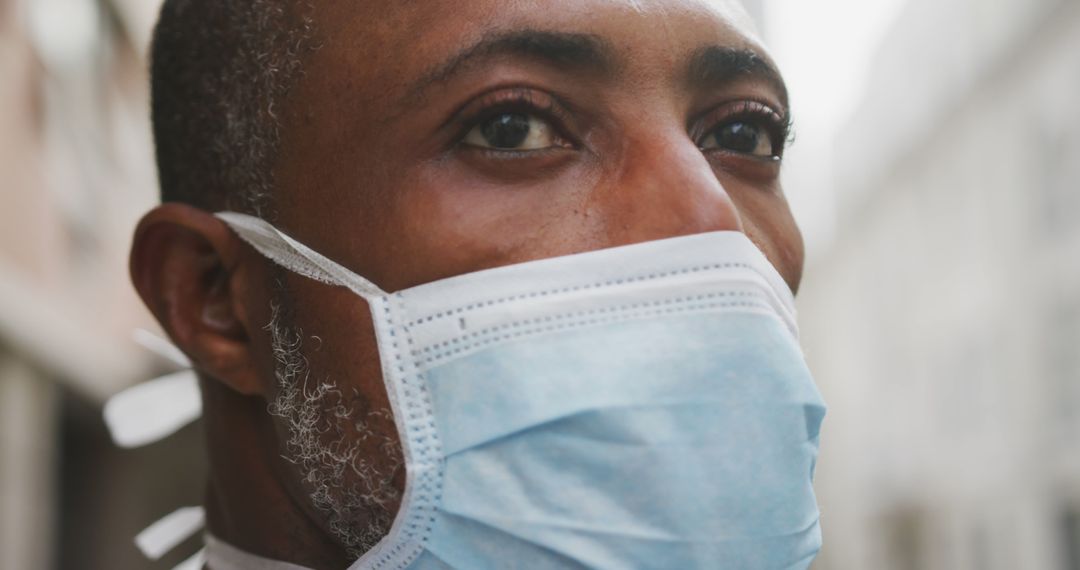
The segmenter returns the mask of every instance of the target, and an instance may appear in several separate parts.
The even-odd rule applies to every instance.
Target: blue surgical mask
[[[742,233],[722,232],[693,235],[486,270],[389,294],[258,219],[232,212],[217,215],[261,253],[286,268],[325,283],[349,288],[370,304],[384,376],[406,462],[407,480],[401,508],[387,537],[352,565],[351,569],[642,568],[806,569],[821,546],[819,515],[812,484],[824,406],[799,349],[791,291],[761,253]]]

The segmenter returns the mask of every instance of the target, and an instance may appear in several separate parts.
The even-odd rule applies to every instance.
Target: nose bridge
[[[625,140],[624,155],[613,191],[605,193],[615,227],[620,229],[619,241],[629,243],[714,231],[742,231],[742,223],[737,208],[701,151],[681,128],[669,128],[662,132],[643,127],[644,134],[630,134]]]

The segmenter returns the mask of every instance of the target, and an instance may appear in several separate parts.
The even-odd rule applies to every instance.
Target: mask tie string
[[[168,340],[148,331],[139,329],[134,332],[132,340],[180,369],[135,385],[111,397],[104,406],[103,414],[106,425],[115,444],[122,448],[130,449],[145,446],[163,440],[200,417],[202,412],[201,396],[197,377],[191,363],[183,353]],[[150,560],[158,560],[204,527],[205,513],[201,506],[181,508],[152,524],[136,536],[135,543],[141,552]],[[195,570],[203,566],[203,551],[201,550],[173,570]]]
[[[385,292],[373,283],[292,238],[269,223],[257,217],[233,212],[220,212],[214,215],[223,221],[242,239],[270,260],[291,271],[323,283],[347,288],[370,303],[377,298],[388,296]]]

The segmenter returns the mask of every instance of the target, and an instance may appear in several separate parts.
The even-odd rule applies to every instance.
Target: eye
[[[732,152],[766,158],[778,158],[780,153],[775,140],[769,129],[751,120],[741,119],[721,124],[709,133],[702,142],[700,146],[701,150],[724,150]]]
[[[563,146],[549,123],[531,114],[516,112],[505,112],[485,119],[470,130],[462,141],[474,147],[507,151],[519,151],[540,150],[559,146]]]
[[[716,152],[729,155],[740,155],[775,162],[780,161],[789,140],[792,125],[790,117],[786,112],[776,111],[772,105],[750,100],[723,105],[711,111],[694,123],[690,130],[690,134],[703,152]]]

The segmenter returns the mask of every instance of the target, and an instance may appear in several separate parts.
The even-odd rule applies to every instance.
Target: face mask
[[[722,232],[694,235],[515,265],[460,276],[389,294],[256,218],[232,212],[217,215],[264,256],[292,271],[328,284],[346,287],[370,303],[384,376],[406,462],[407,480],[402,504],[389,535],[349,568],[480,569],[525,564],[530,568],[808,568],[821,545],[819,516],[812,485],[824,404],[807,370],[798,345],[792,295],[774,268],[742,233]]]

